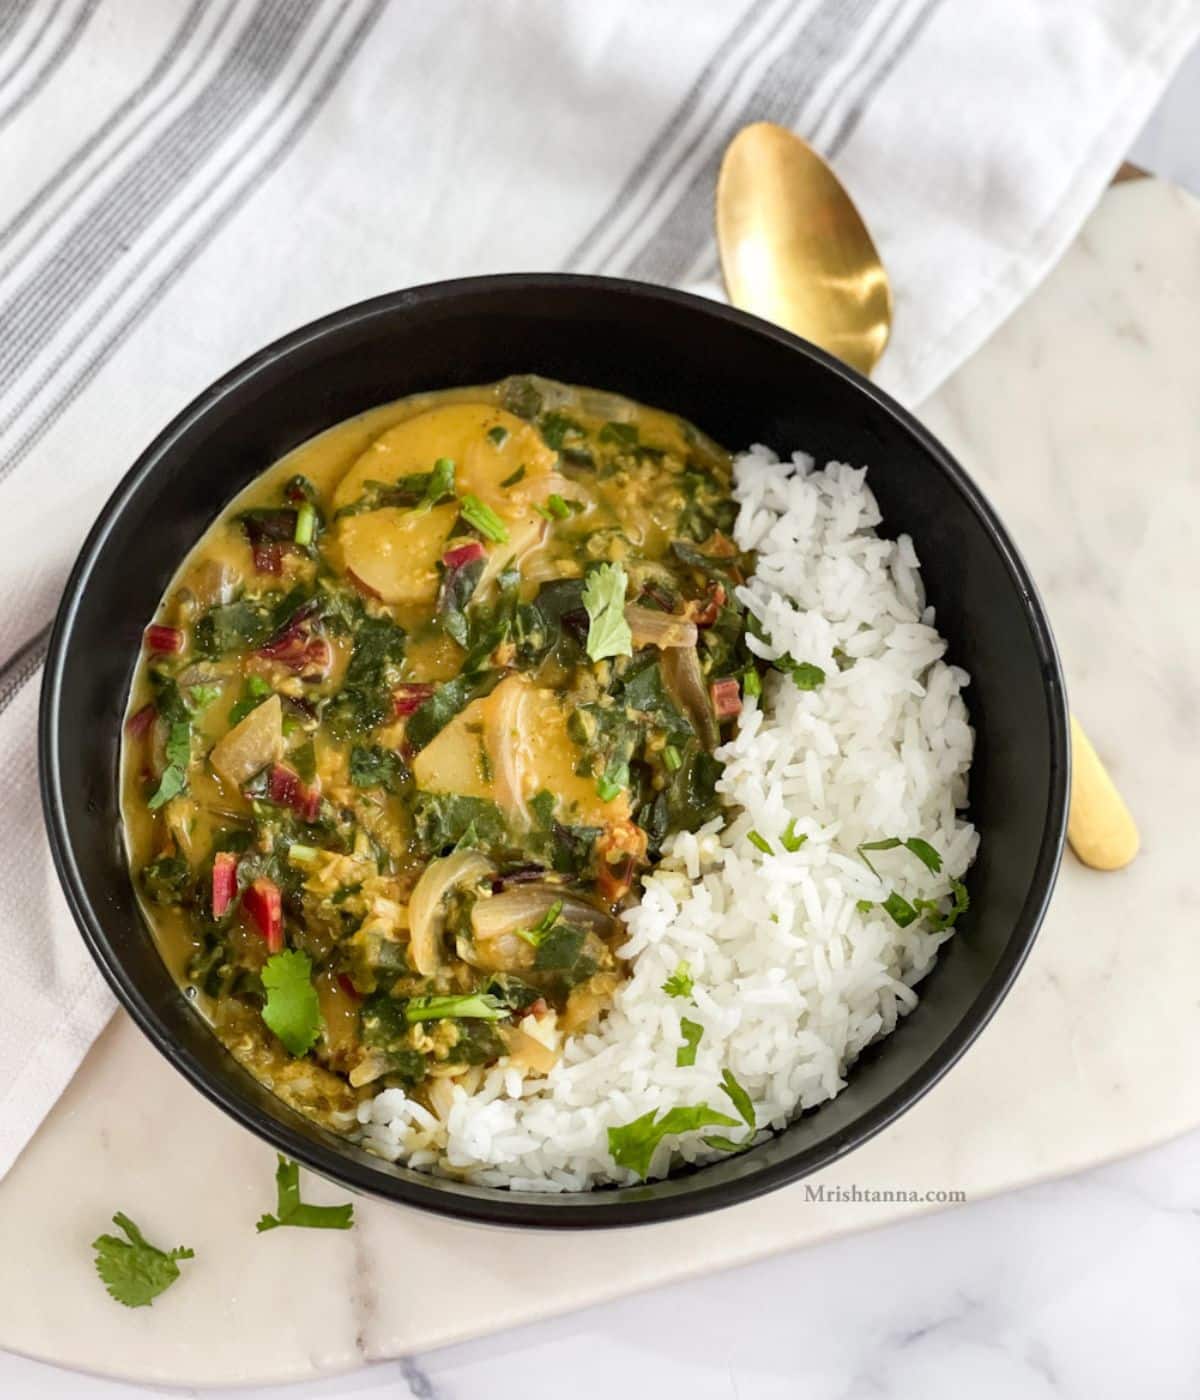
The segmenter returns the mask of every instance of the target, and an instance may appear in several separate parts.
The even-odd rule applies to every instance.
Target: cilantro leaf
[[[406,1019],[410,1022],[453,1018],[466,1019],[495,1020],[503,1019],[509,1015],[509,1009],[494,996],[487,994],[469,994],[465,995],[434,995],[414,997],[407,1002],[404,1009]]]
[[[727,1067],[722,1073],[722,1086],[725,1092],[730,1098],[740,1117],[753,1131],[756,1127],[756,1116],[750,1096],[731,1071]]]
[[[283,1226],[332,1229],[350,1229],[353,1225],[353,1203],[334,1206],[319,1206],[301,1203],[299,1189],[299,1165],[279,1154],[276,1174],[277,1196],[277,1215],[264,1214],[255,1225],[258,1233]]]
[[[110,1296],[127,1307],[148,1306],[180,1276],[178,1261],[194,1258],[194,1250],[181,1246],[166,1252],[150,1244],[133,1221],[118,1211],[112,1221],[127,1235],[127,1240],[111,1234],[103,1234],[93,1241],[96,1269]]]
[[[780,658],[788,662],[785,668],[799,690],[810,691],[818,688],[826,681],[826,674],[824,670],[812,663],[791,661],[790,658]]]
[[[269,957],[260,975],[268,996],[262,1011],[262,1019],[294,1057],[304,1055],[313,1046],[321,1029],[322,1021],[317,993],[311,979],[312,965],[307,953],[286,949]]]
[[[586,648],[588,657],[593,661],[620,655],[632,655],[632,635],[624,614],[627,581],[624,569],[620,564],[606,563],[591,571],[585,579],[582,598],[590,620]]]
[[[727,1137],[716,1135],[706,1136],[703,1140],[706,1145],[715,1149],[731,1153],[736,1153],[746,1150],[752,1143],[754,1134],[750,1133],[741,1143]]]
[[[681,1032],[684,1038],[684,1044],[677,1049],[676,1056],[676,1067],[694,1066],[699,1043],[703,1036],[704,1030],[703,1026],[689,1018],[683,1017],[680,1022]]]
[[[156,790],[146,803],[150,810],[156,810],[172,798],[184,792],[188,785],[188,769],[191,757],[191,728],[188,719],[173,721],[169,728],[165,748],[167,763]]]
[[[609,1150],[616,1165],[627,1168],[644,1179],[648,1174],[655,1151],[666,1137],[710,1126],[725,1127],[737,1126],[737,1120],[702,1103],[694,1106],[677,1106],[658,1116],[654,1109],[625,1125],[609,1128],[607,1134]]]
[[[951,908],[947,912],[942,912],[939,899],[918,899],[914,901],[915,908],[926,917],[928,926],[933,932],[940,932],[953,927],[960,915],[968,910],[970,906],[969,894],[964,884],[959,880],[951,879],[949,894],[953,900]]]
[[[918,837],[910,837],[903,842],[904,846],[922,862],[930,872],[935,874],[940,873],[943,863],[940,853],[928,843]]]
[[[690,971],[690,963],[682,959],[677,965],[673,973],[661,984],[661,988],[669,997],[691,997],[694,989],[694,983]]]
[[[903,896],[898,891],[892,890],[881,905],[899,927],[906,927],[915,921],[919,916],[919,911]]]

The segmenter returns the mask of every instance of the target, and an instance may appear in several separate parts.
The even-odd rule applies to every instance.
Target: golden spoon
[[[892,317],[891,293],[887,273],[862,219],[844,187],[824,160],[790,130],[762,121],[741,129],[726,151],[717,183],[716,224],[723,276],[731,303],[803,336],[869,376],[888,342]],[[1139,835],[1132,816],[1076,719],[1072,718],[1073,777],[1067,836],[1079,860],[1096,869],[1115,870],[1127,865],[1139,851]]]

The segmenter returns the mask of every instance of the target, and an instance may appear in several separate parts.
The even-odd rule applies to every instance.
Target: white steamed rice
[[[721,1080],[728,1067],[751,1095],[759,1130],[784,1127],[795,1114],[836,1096],[863,1047],[892,1031],[917,1000],[913,987],[930,969],[946,933],[929,932],[923,919],[902,929],[877,904],[894,888],[910,900],[940,896],[974,859],[978,836],[956,813],[965,803],[973,736],[961,694],[967,673],[946,663],[911,541],[879,538],[880,513],[862,471],[835,463],[820,471],[800,452],[783,467],[770,450],[755,446],[734,464],[738,546],[759,552],[756,575],[738,592],[773,644],[750,640],[753,650],[771,660],[785,652],[823,668],[825,684],[802,693],[789,677],[771,671],[760,703],[748,697],[735,738],[722,749],[725,816],[695,833],[678,835],[626,919],[631,975],[596,1030],[568,1040],[561,1061],[547,1077],[527,1079],[500,1064],[471,1097],[459,1088],[444,1124],[398,1089],[385,1090],[359,1109],[364,1144],[387,1159],[522,1190],[569,1191],[637,1179],[610,1158],[606,1132],[652,1110],[703,1103],[736,1117]],[[855,850],[858,844],[896,835],[924,837],[945,859],[937,876],[904,848],[873,856],[878,880]],[[664,1175],[673,1163],[721,1157],[694,1132],[664,1141],[655,1155],[652,1176]],[[704,1026],[694,1066],[676,1067],[683,1015]],[[669,997],[661,985],[683,959],[691,965],[695,1001]],[[808,840],[791,854],[777,840],[792,819]],[[775,853],[763,854],[746,838],[752,829],[766,838]]]

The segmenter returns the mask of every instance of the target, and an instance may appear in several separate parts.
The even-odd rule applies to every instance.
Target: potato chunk
[[[450,503],[425,511],[386,508],[345,517],[338,524],[338,537],[347,569],[386,603],[411,606],[430,605],[436,596],[438,581],[437,567],[458,514],[456,506]]]

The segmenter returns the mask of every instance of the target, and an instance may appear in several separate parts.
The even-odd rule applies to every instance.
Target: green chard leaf
[[[353,1227],[353,1203],[331,1206],[319,1206],[303,1203],[299,1196],[299,1165],[278,1154],[278,1163],[275,1176],[277,1189],[276,1215],[264,1214],[255,1225],[259,1233],[284,1226],[327,1229],[348,1229]]]
[[[654,1109],[627,1124],[607,1129],[609,1151],[616,1165],[627,1168],[643,1179],[648,1175],[655,1152],[664,1138],[707,1127],[737,1127],[737,1120],[702,1103],[694,1106],[677,1106],[659,1116]]]
[[[703,1026],[687,1017],[682,1017],[680,1024],[681,1032],[685,1042],[676,1050],[676,1067],[689,1067],[695,1064],[698,1046],[703,1036],[704,1030]]]
[[[113,1222],[127,1235],[126,1240],[111,1234],[103,1234],[93,1241],[96,1269],[110,1296],[127,1307],[147,1306],[181,1276],[177,1261],[194,1259],[194,1251],[186,1247],[178,1247],[167,1252],[149,1243],[134,1222],[120,1211],[113,1216]]]
[[[589,572],[584,583],[582,598],[589,618],[589,626],[586,648],[588,657],[593,661],[615,656],[632,655],[632,635],[624,614],[627,580],[624,568],[618,563],[605,563]]]
[[[321,1030],[322,1022],[317,993],[311,979],[312,962],[306,953],[286,949],[269,957],[261,973],[267,996],[262,1012],[262,1019],[293,1056],[302,1056],[312,1048]]]
[[[360,788],[382,788],[386,791],[395,793],[404,786],[408,777],[408,770],[399,754],[392,750],[376,745],[355,744],[351,749],[349,761],[349,776],[351,784]]]

